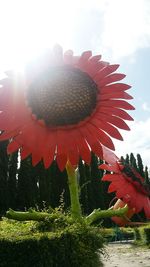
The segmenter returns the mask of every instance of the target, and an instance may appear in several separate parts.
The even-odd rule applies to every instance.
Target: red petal
[[[115,84],[111,84],[106,86],[102,88],[101,89],[101,94],[103,94],[115,92],[118,91],[116,92],[123,91],[130,89],[131,87],[130,85],[122,83],[113,83]]]
[[[73,147],[72,145],[72,149],[71,147],[68,153],[68,158],[72,166],[76,166],[78,164],[79,160],[79,153],[77,149],[77,147]]]
[[[68,158],[72,166],[76,166],[78,164],[79,160],[79,153],[76,142],[74,139],[73,135],[72,137],[72,131],[74,130],[69,130],[68,134],[68,138],[67,136],[69,142],[68,147]]]
[[[101,169],[106,170],[112,172],[118,172],[119,171],[118,166],[117,164],[111,165],[106,164],[102,164],[98,167]]]
[[[60,171],[63,171],[64,170],[68,159],[66,154],[60,154],[62,155],[57,155],[56,159],[58,167],[59,167]]]
[[[96,62],[100,60],[102,56],[100,55],[94,55],[96,56],[92,56],[90,59],[90,62]]]
[[[98,84],[101,86],[99,87],[102,87],[108,84],[121,80],[126,77],[126,75],[118,73],[114,73],[116,74],[112,74],[110,75],[105,77],[104,79],[100,80]]]
[[[54,159],[56,148],[56,138],[55,134],[57,133],[50,133],[49,131],[49,133],[46,140],[45,141],[45,145],[44,149],[45,148],[43,152],[43,160],[45,168],[48,168],[50,166]]]
[[[21,152],[21,159],[23,160],[31,154],[30,150],[28,148],[24,147],[22,147]]]
[[[44,166],[46,169],[49,168],[49,167],[53,161],[54,159],[55,149],[54,145],[52,148],[51,146],[51,151],[48,151],[50,152],[46,154],[46,152],[43,157]]]
[[[93,121],[96,123],[94,123],[95,125],[103,130],[110,135],[110,136],[119,140],[123,140],[123,139],[117,128],[116,128],[110,124],[106,121],[102,121],[100,118],[102,117],[102,114],[97,114],[95,117],[95,119],[92,120],[93,123]],[[96,119],[96,121],[95,120]]]
[[[94,137],[95,135],[96,139],[97,137],[100,143],[101,143],[112,150],[115,150],[114,145],[112,141],[109,136],[105,134],[106,133],[101,130],[97,128],[99,127],[96,128],[95,125],[90,124],[93,122],[89,123],[88,123],[86,127],[87,127],[87,128],[92,135],[92,132]]]
[[[8,144],[7,149],[7,153],[10,154],[16,151],[20,148],[20,144],[18,143],[14,140],[12,142]]]
[[[96,155],[102,159],[103,157],[103,153],[101,144],[100,144],[98,139],[93,136],[94,135],[90,133],[86,127],[81,127],[80,130],[82,134],[85,138],[87,142],[91,148],[91,149]]]
[[[0,135],[0,141],[6,140],[12,138],[18,134],[19,130],[18,129],[13,131],[8,132],[6,131]]]
[[[81,156],[82,159],[88,164],[90,164],[91,160],[91,155],[90,150],[86,142],[84,142],[86,141],[82,139],[78,145],[79,152]]]
[[[133,121],[133,118],[125,111],[124,110],[113,107],[107,107],[99,106],[99,108],[97,110],[100,112],[104,113],[108,115],[116,115],[116,116],[121,118],[125,120],[128,120]]]
[[[108,115],[104,114],[103,116],[101,113],[101,120],[105,122],[106,121],[107,121],[112,124],[121,129],[127,130],[131,130],[130,129],[126,123],[121,119],[118,117]]]
[[[112,193],[112,192],[116,191],[116,187],[115,184],[111,183],[108,188],[108,193]]]
[[[96,82],[100,80],[106,76],[117,70],[119,66],[118,64],[114,65],[109,65],[104,68],[99,72],[98,72],[94,78],[94,79]]]
[[[91,143],[90,147],[91,145],[91,150],[99,157],[102,159],[103,159],[103,153],[102,146],[98,141],[94,143]]]
[[[92,55],[92,51],[86,51],[84,52],[83,52],[80,58],[81,61],[87,61]]]
[[[85,136],[81,136],[83,135],[77,130],[75,128],[72,132],[72,136],[74,136],[74,139],[77,145],[79,152],[79,154],[84,161],[88,164],[90,164],[91,160],[91,152],[89,147],[86,141],[85,140]]]
[[[13,120],[11,115],[7,112],[6,114],[6,112],[2,112],[1,114],[0,112],[0,130],[7,130],[8,126],[11,125],[12,120]]]
[[[107,174],[102,177],[102,181],[108,181],[112,182],[114,178],[115,179],[116,178],[117,179],[120,177],[118,176],[120,175],[116,174],[111,175],[113,174]]]
[[[103,153],[103,158],[107,163],[112,164],[116,164],[116,162],[120,159],[113,153],[115,152],[113,152],[107,148],[102,145]]]
[[[119,92],[113,92],[109,94],[105,94],[101,95],[100,93],[100,100],[106,100],[114,98],[130,99],[133,99],[133,97],[126,93],[127,92],[121,91]]]
[[[92,52],[90,51],[85,51],[81,56],[79,59],[78,64],[77,62],[77,67],[78,67],[82,70],[86,72],[87,72],[87,69],[89,65],[88,60],[92,55]]]
[[[132,105],[127,102],[123,100],[111,100],[107,101],[101,101],[101,106],[108,107],[115,107],[122,108],[126,110],[135,110],[135,109]]]
[[[35,166],[40,162],[42,158],[41,155],[41,154],[34,152],[32,152],[32,165]]]
[[[88,74],[94,79],[92,80],[96,80],[94,78],[98,72],[108,65],[108,62],[100,61],[96,63],[95,61],[95,64],[90,64],[87,69]]]

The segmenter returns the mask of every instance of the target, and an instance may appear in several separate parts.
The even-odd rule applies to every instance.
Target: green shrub
[[[150,245],[150,227],[148,228],[144,228],[145,241],[147,245]]]
[[[141,237],[141,233],[139,228],[134,228],[134,240],[137,241],[141,240],[142,238]]]
[[[113,228],[100,228],[100,232],[106,241],[106,242],[119,241],[125,240],[134,239],[134,233],[133,229],[128,227],[129,228],[122,227],[118,228],[120,227],[115,227]]]
[[[9,220],[0,221],[0,267],[58,267],[62,266],[69,267],[98,267],[103,266],[99,255],[104,252],[103,247],[103,240],[101,235],[97,229],[87,225],[84,221],[81,223],[76,223],[70,220],[69,216],[66,216],[66,222],[63,215],[57,215],[54,221],[58,226],[53,228],[50,222],[50,231],[46,231],[48,228],[48,221],[40,223],[28,222],[16,222]],[[42,228],[44,232],[41,232]]]

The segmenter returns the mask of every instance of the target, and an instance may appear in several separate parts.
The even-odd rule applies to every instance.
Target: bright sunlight
[[[1,35],[0,52],[0,71],[2,71],[11,68],[15,69],[19,69],[30,59],[35,57],[43,51],[51,47],[56,43],[61,43],[61,45],[65,47],[65,43],[69,43],[69,34],[67,34],[70,30],[69,17],[73,16],[67,13],[66,4],[65,7],[63,1],[44,1],[46,0],[33,1],[23,0],[19,1],[15,0],[11,1],[0,1],[0,31]]]

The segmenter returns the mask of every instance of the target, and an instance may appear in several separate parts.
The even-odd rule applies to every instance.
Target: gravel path
[[[103,261],[104,263],[104,267],[150,267],[150,249],[138,247],[134,247],[131,243],[110,243],[106,248],[107,254],[108,252],[108,257],[104,257]]]

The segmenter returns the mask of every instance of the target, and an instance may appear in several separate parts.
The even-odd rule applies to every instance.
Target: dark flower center
[[[29,106],[38,119],[43,119],[48,126],[60,126],[76,124],[88,117],[92,113],[96,106],[98,90],[96,85],[94,81],[85,73],[78,69],[65,66],[48,69],[47,72],[38,76],[29,87],[27,94],[27,101]]]

